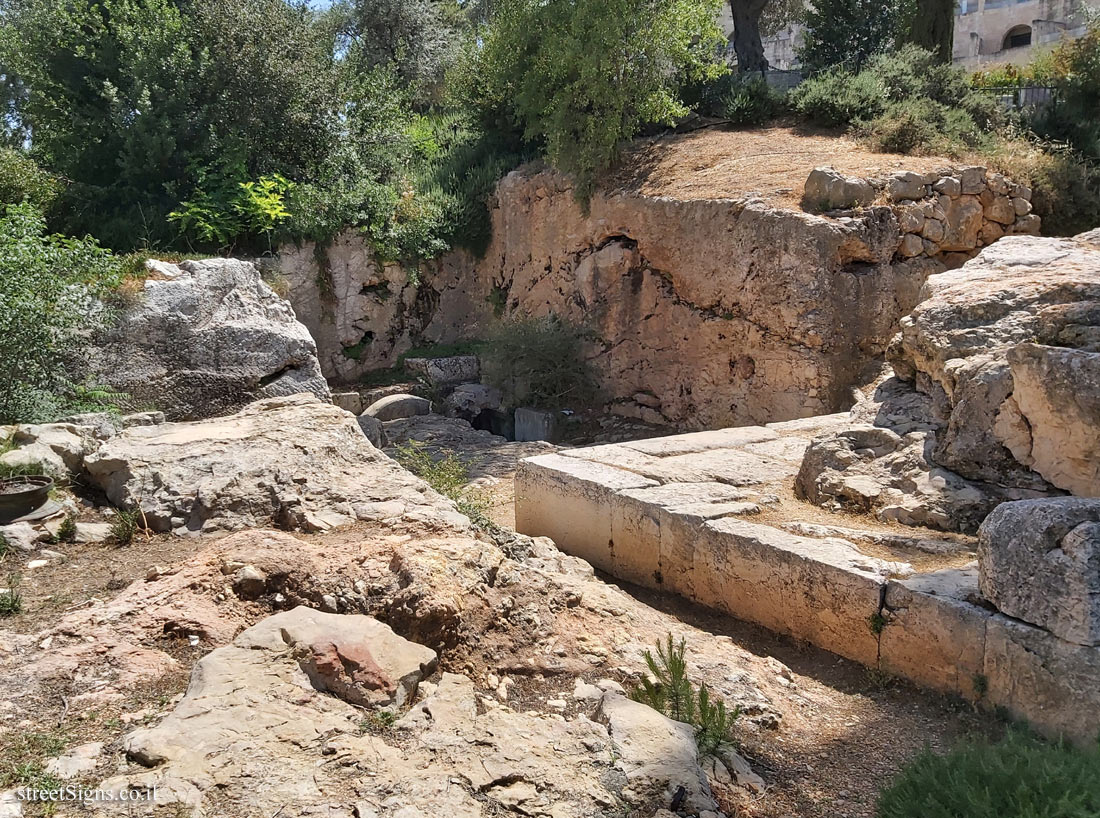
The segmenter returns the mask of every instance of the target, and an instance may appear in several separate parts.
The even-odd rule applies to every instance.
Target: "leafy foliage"
[[[1051,56],[1050,70],[1054,77],[1056,92],[1055,103],[1042,109],[1030,124],[1033,130],[1041,137],[1068,143],[1081,155],[1092,162],[1100,162],[1100,19],[1094,19],[1083,37],[1061,43]]]
[[[110,527],[111,538],[118,547],[130,546],[141,527],[138,512],[124,509],[118,509],[111,522]]]
[[[234,181],[223,178],[216,180],[214,188],[200,186],[191,200],[181,203],[178,209],[168,214],[168,220],[178,224],[182,233],[192,236],[203,244],[231,249],[234,241],[250,236],[264,236],[270,250],[272,233],[291,216],[285,205],[286,195],[295,185],[279,174],[261,177],[255,181]]]
[[[512,0],[502,0],[484,39],[484,47],[473,56],[481,81],[481,108],[508,117],[523,127],[526,140],[544,145],[552,163],[576,178],[578,196],[584,201],[594,188],[596,175],[617,158],[622,143],[635,135],[644,123],[672,123],[687,111],[676,95],[677,78],[704,78],[722,71],[713,58],[720,36],[715,21],[719,0]]]
[[[502,322],[491,332],[481,354],[482,369],[487,382],[501,390],[505,405],[513,407],[528,406],[551,409],[585,406],[595,395],[595,380],[583,350],[581,334],[577,328],[554,315],[542,318],[523,318]]]
[[[17,574],[9,573],[6,582],[6,587],[0,593],[0,617],[7,617],[16,615],[22,612],[23,608],[23,602],[22,595],[18,590],[22,578]]]
[[[858,73],[873,55],[885,52],[893,47],[904,32],[908,21],[907,0],[815,0],[805,11],[806,29],[799,55],[804,69],[815,73],[837,66],[843,66]]]
[[[740,712],[739,707],[730,712],[722,699],[713,697],[704,682],[697,690],[688,676],[686,657],[686,639],[675,642],[669,632],[665,642],[656,644],[657,656],[647,649],[643,657],[655,681],[644,677],[640,685],[631,691],[631,698],[663,713],[671,719],[694,725],[696,743],[701,754],[706,755],[715,753],[720,745],[731,742],[733,729]]]
[[[905,767],[897,778],[881,795],[878,810],[880,818],[1019,818],[1091,818],[1100,813],[1100,749],[1080,750],[1064,745],[1046,743],[1019,732],[1012,732],[1000,743],[965,742],[944,756],[936,755],[927,747]]]
[[[28,202],[41,210],[46,210],[56,197],[61,189],[60,181],[44,170],[23,150],[12,148],[0,147],[0,205]]]
[[[88,398],[88,391],[79,392],[75,374],[81,371],[84,339],[108,320],[111,314],[99,299],[108,297],[121,280],[121,262],[91,240],[47,235],[43,216],[29,204],[8,206],[0,220],[0,424],[50,419],[59,415],[78,398]]]

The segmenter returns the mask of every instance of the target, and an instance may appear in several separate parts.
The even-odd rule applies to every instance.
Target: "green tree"
[[[720,72],[713,55],[721,37],[715,21],[719,0],[504,0],[497,8],[478,57],[477,69],[482,77],[482,104],[491,110],[508,110],[522,126],[527,140],[544,145],[552,163],[576,178],[578,196],[583,199],[591,193],[597,173],[616,160],[622,143],[636,135],[644,123],[671,123],[687,112],[676,93],[681,78],[700,78]]]
[[[81,350],[85,348],[88,334],[110,317],[101,300],[121,281],[121,264],[93,241],[47,235],[43,215],[30,204],[9,205],[0,216],[0,424],[51,419],[64,411],[83,390],[77,379],[82,367]]]
[[[799,55],[804,67],[813,73],[837,66],[844,66],[858,72],[872,55],[886,51],[895,45],[905,25],[905,0],[816,0],[805,12],[806,31]]]

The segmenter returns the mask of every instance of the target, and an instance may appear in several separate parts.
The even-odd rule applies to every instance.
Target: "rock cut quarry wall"
[[[421,284],[414,286],[403,268],[374,261],[361,237],[347,233],[320,251],[312,244],[283,249],[280,263],[297,315],[317,340],[323,370],[332,379],[352,381],[368,370],[390,366],[417,342],[450,342],[482,336],[496,318],[553,313],[581,326],[590,334],[589,353],[613,412],[654,423],[696,429],[805,417],[844,409],[866,359],[884,352],[899,318],[913,308],[926,277],[965,260],[982,245],[1008,232],[1032,232],[1039,227],[1027,201],[1030,192],[978,167],[952,175],[900,173],[886,180],[835,180],[885,203],[820,215],[774,207],[754,198],[683,200],[622,191],[597,193],[584,214],[566,176],[533,166],[510,173],[498,186],[492,211],[493,239],[483,259],[455,251],[419,271]],[[830,171],[814,170],[819,189],[829,190]],[[866,204],[837,202],[830,194],[829,207]]]

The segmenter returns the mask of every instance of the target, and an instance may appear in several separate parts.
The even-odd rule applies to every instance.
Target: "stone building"
[[[1085,31],[1085,6],[1100,8],[1098,0],[959,0],[954,28],[953,59],[958,66],[975,69],[980,66],[1005,63],[1026,64],[1042,51],[1052,47],[1063,39],[1081,37]],[[763,41],[766,56],[774,70],[789,70],[798,67],[797,51],[803,32],[802,26],[794,22]],[[732,37],[733,23],[728,7],[723,6],[720,23],[728,37]]]

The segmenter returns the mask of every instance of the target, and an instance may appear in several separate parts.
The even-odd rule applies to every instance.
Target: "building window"
[[[1029,26],[1023,25],[1012,27],[1006,34],[1004,40],[1003,49],[1009,49],[1030,46],[1032,41],[1032,30]]]
[[[957,15],[966,15],[974,13],[978,11],[979,0],[959,0]]]

